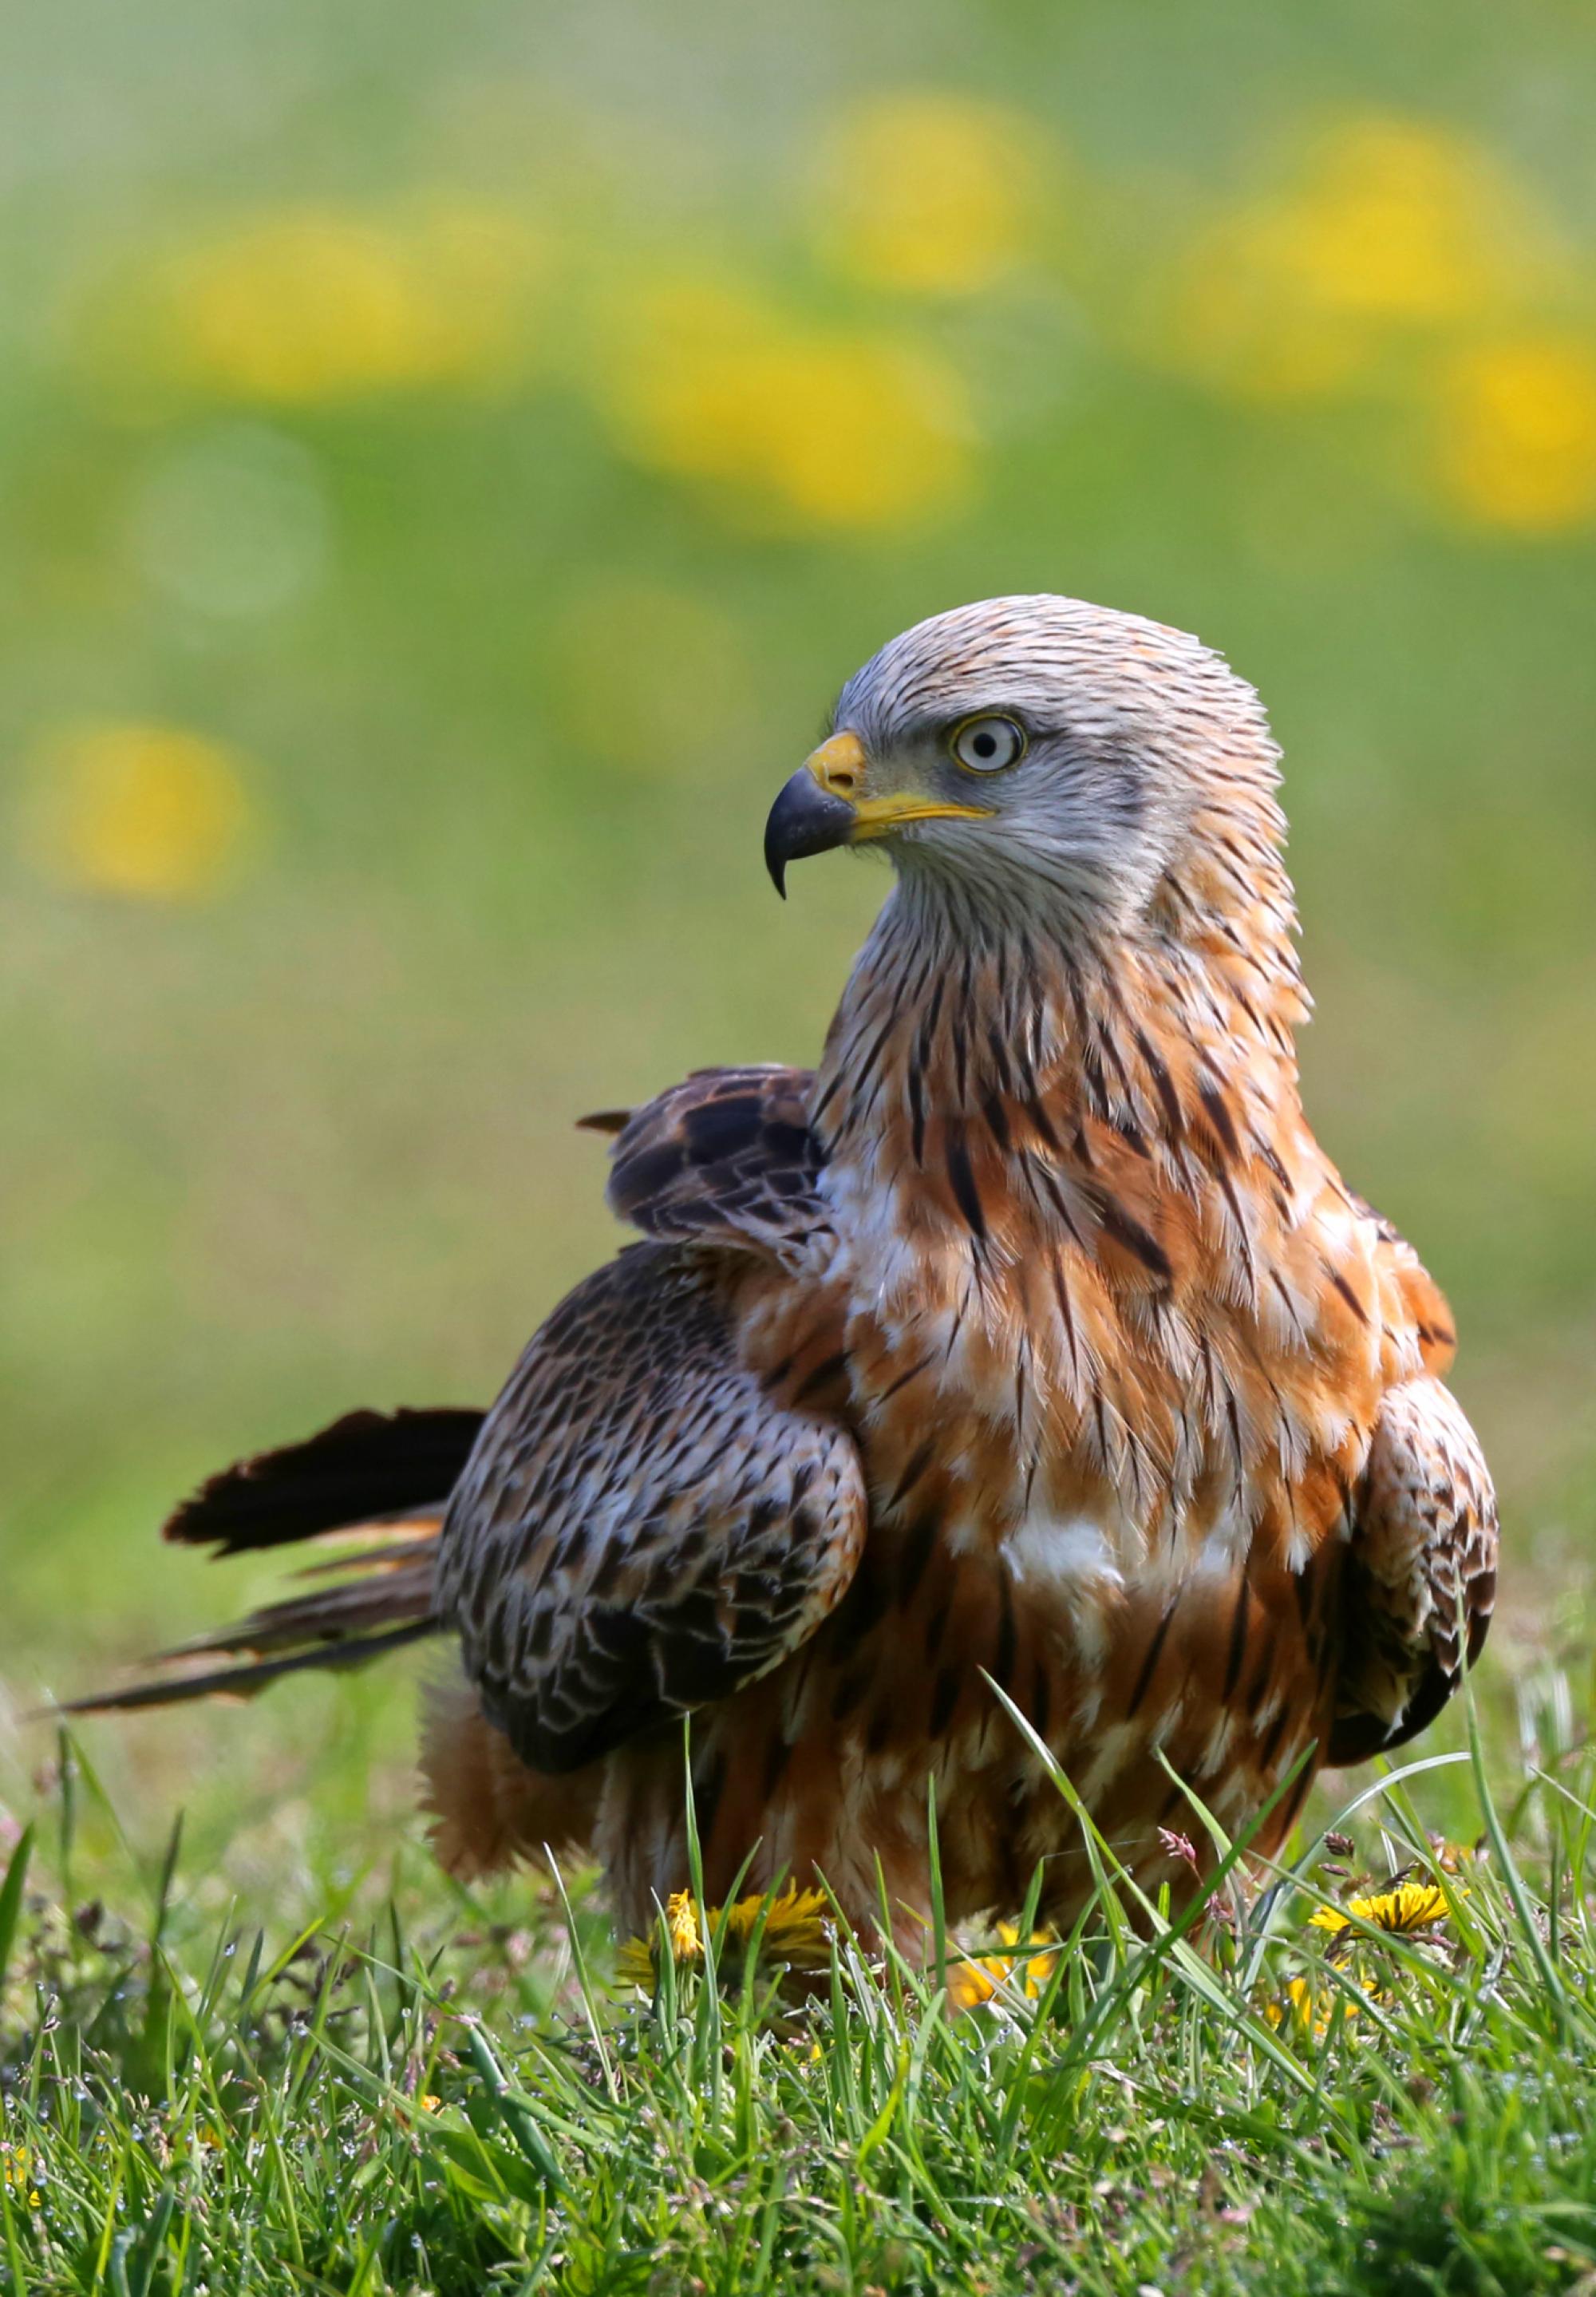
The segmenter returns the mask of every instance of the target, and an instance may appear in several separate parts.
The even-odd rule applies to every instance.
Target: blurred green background
[[[993,591],[1052,588],[1195,628],[1262,688],[1282,740],[1315,1022],[1303,1047],[1311,1115],[1347,1173],[1415,1238],[1461,1317],[1460,1384],[1504,1486],[1509,1553],[1496,1669],[1577,1625],[1596,1522],[1596,20],[1584,6],[972,5],[527,5],[56,4],[12,16],[0,107],[0,1820],[47,1749],[21,1710],[267,1589],[158,1549],[154,1522],[203,1470],[356,1404],[487,1399],[556,1295],[612,1247],[600,1146],[571,1123],[719,1060],[810,1059],[884,879],[862,861],[807,867],[780,910],[758,857],[763,813],[850,669],[913,618]],[[316,1774],[348,1829],[406,1803],[409,1684],[284,1689],[249,1713],[97,1727],[92,1741],[139,1820],[184,1797],[250,1824],[267,1877]]]

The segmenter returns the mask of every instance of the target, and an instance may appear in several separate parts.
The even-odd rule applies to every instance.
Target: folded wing
[[[1494,1601],[1499,1535],[1494,1493],[1477,1439],[1452,1395],[1427,1373],[1394,1387],[1384,1397],[1355,1509],[1345,1600],[1342,1691],[1327,1758],[1337,1765],[1360,1761],[1411,1739],[1438,1713],[1484,1644]]]
[[[776,1665],[810,1634],[843,1594],[857,1564],[867,1523],[864,1478],[851,1436],[823,1414],[777,1406],[736,1356],[738,1288],[748,1280],[784,1280],[724,1250],[634,1245],[578,1287],[536,1336],[486,1423],[445,1520],[438,1580],[439,1607],[459,1630],[466,1671],[480,1688],[485,1710],[534,1769],[561,1773],[599,1757],[629,1737],[728,1694]]]

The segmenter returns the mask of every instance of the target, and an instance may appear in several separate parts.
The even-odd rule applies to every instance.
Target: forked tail
[[[216,1557],[302,1542],[335,1543],[341,1552],[300,1571],[303,1581],[350,1574],[263,1608],[238,1624],[155,1656],[158,1673],[121,1688],[69,1701],[61,1711],[76,1714],[136,1708],[220,1694],[250,1697],[276,1679],[305,1669],[355,1667],[438,1630],[432,1599],[435,1554],[444,1509],[481,1424],[483,1414],[472,1409],[351,1412],[305,1442],[243,1461],[209,1479],[164,1525],[165,1538],[210,1546]]]

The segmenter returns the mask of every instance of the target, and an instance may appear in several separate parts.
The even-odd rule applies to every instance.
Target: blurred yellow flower
[[[791,1888],[774,1898],[756,1892],[724,1908],[705,1908],[703,1923],[728,1961],[745,1947],[757,1930],[760,1933],[760,1964],[811,1972],[825,1969],[829,1962],[828,1902],[820,1890]],[[663,1913],[672,1960],[680,1969],[696,1966],[703,1961],[704,1941],[697,1907],[689,1891],[670,1895]],[[651,1991],[656,1976],[657,1932],[646,1938],[635,1937],[622,1944],[616,1957],[616,1975],[620,1980]]]
[[[1443,374],[1437,412],[1437,474],[1444,495],[1462,514],[1482,523],[1529,534],[1559,531],[1596,519],[1596,344],[1566,335],[1526,335],[1477,346],[1455,357]]]
[[[1298,1977],[1289,1980],[1284,1996],[1265,2004],[1263,2013],[1267,2023],[1277,2029],[1287,2025],[1302,2034],[1312,2034],[1314,2038],[1322,2041],[1337,2018],[1344,2024],[1357,2016],[1359,2005],[1331,1988],[1316,1988],[1306,1979]],[[1372,1996],[1376,1992],[1376,1981],[1366,1975],[1359,1981],[1364,1992]]]
[[[1363,366],[1370,346],[1367,331],[1285,289],[1279,276],[1273,219],[1243,216],[1220,221],[1198,240],[1184,263],[1156,356],[1164,362],[1238,397],[1266,401],[1320,398],[1345,386]]]
[[[951,296],[979,292],[1016,267],[1036,241],[1048,198],[1047,136],[1040,119],[1021,111],[942,91],[908,90],[867,99],[843,111],[824,139],[818,174],[819,226],[822,243],[836,268],[874,286]]]
[[[1376,317],[1423,322],[1458,321],[1488,311],[1503,291],[1511,292],[1527,226],[1522,196],[1485,150],[1441,124],[1392,116],[1349,119],[1329,132],[1313,150],[1302,187],[1279,208],[1281,268],[1321,307]]]
[[[700,771],[711,778],[728,770],[728,754],[755,721],[754,682],[741,634],[732,618],[709,600],[655,581],[602,581],[579,590],[559,612],[550,629],[550,678],[561,722],[596,758],[679,779]]]
[[[1051,1931],[1038,1929],[1031,1933],[1027,1945],[1052,1949],[1037,1955],[1014,1951],[962,1961],[950,1967],[948,1983],[950,2002],[955,2010],[965,2011],[990,2000],[1001,1990],[1021,1993],[1028,1999],[1039,1999],[1051,1978],[1057,1962],[1057,1939]],[[998,1925],[1000,1939],[1008,1949],[1020,1947],[1018,1925],[1003,1922]]]
[[[894,337],[824,329],[793,319],[746,292],[712,281],[679,278],[615,300],[603,325],[595,382],[623,450],[648,467],[726,485],[746,509],[782,525],[842,530],[900,526],[950,506],[967,488],[971,457],[967,411],[957,377],[929,355]]]
[[[178,901],[205,897],[220,890],[237,869],[256,823],[240,762],[226,747],[178,727],[135,722],[93,725],[66,730],[44,744],[33,760],[28,825],[34,858],[45,874],[66,885],[152,901]]]
[[[1247,201],[1199,235],[1184,260],[1169,317],[1169,356],[1239,395],[1266,399],[1310,397],[1336,391],[1360,375],[1394,332],[1454,328],[1514,306],[1551,266],[1544,230],[1521,191],[1488,152],[1440,123],[1380,115],[1341,120],[1309,142],[1292,178],[1271,196]]]
[[[25,2199],[29,2209],[37,2210],[42,2207],[42,2194],[33,2182],[33,2162],[29,2149],[24,2145],[0,2146],[0,2180],[21,2200]]]
[[[528,349],[531,301],[548,266],[543,236],[513,210],[441,199],[385,218],[315,206],[292,206],[241,217],[159,257],[133,280],[114,310],[90,313],[85,350],[90,366],[109,383],[120,383],[128,366],[226,399],[288,406],[336,402],[384,391],[491,386],[519,373]]]

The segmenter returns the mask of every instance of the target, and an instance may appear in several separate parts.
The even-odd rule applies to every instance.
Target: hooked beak
[[[937,818],[987,819],[991,809],[946,803],[906,791],[875,799],[861,796],[868,762],[863,745],[856,734],[843,731],[825,741],[782,787],[768,817],[764,842],[764,860],[777,892],[785,899],[785,874],[788,862],[843,845],[882,837],[901,824]]]

